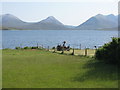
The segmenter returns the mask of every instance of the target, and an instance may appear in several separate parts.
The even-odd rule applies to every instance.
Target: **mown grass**
[[[106,64],[102,62],[99,62],[93,58],[89,57],[76,56],[68,55],[64,55],[41,50],[3,50],[3,88],[117,88],[118,86],[118,79],[117,66]]]

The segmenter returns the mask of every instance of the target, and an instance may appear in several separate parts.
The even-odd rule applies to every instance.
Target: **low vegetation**
[[[30,47],[26,46],[22,48],[20,47],[16,47],[14,48],[18,50],[19,49],[41,49],[38,47]]]
[[[55,53],[52,53],[44,50],[26,49],[21,49],[15,50],[5,49],[7,50],[3,50],[3,84],[3,88],[117,88],[118,86],[118,77],[117,66],[98,61],[93,58],[89,57],[75,56],[71,55],[67,55]]]
[[[68,51],[65,50],[62,54],[61,51],[57,51],[55,48],[51,49],[46,49],[39,47],[22,47],[24,48],[17,47],[14,50],[10,49],[4,49],[3,52],[3,88],[118,88],[118,74],[119,74],[117,66],[115,64],[119,63],[118,57],[120,57],[118,53],[120,49],[120,38],[112,38],[112,41],[97,49],[98,50],[92,49],[86,49],[87,51],[87,55],[86,57],[85,50],[75,49],[71,49]],[[95,58],[93,57],[95,54]],[[74,50],[74,55],[73,53]],[[113,63],[111,64],[108,63]]]
[[[96,59],[101,60],[107,63],[116,64],[118,64],[119,63],[120,55],[118,52],[120,51],[120,38],[112,38],[112,41],[103,45],[102,47],[97,50],[95,55]]]

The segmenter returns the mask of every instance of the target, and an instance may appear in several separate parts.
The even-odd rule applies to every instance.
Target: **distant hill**
[[[118,16],[112,15],[114,14],[106,15],[99,14],[97,15],[92,17],[83,23],[78,26],[65,25],[56,19],[55,17],[51,16],[50,16],[43,20],[38,22],[33,23],[27,22],[25,22],[21,20],[15,16],[10,14],[3,14],[5,15],[1,15],[0,18],[0,30],[2,26],[2,29],[7,30],[11,29],[22,30],[90,30],[97,29],[101,30],[102,29],[106,29],[108,30],[114,28],[112,29],[116,29],[116,28],[118,24]]]
[[[0,17],[2,17],[2,20],[1,19],[0,21],[2,21],[2,27],[4,29],[25,29],[23,28],[27,26],[31,24],[25,22],[14,16],[10,14],[6,14],[1,16]]]
[[[2,26],[2,28],[7,30],[8,29],[22,29],[35,30],[35,29],[38,30],[63,30],[61,29],[65,30],[63,29],[68,29],[67,26],[66,26],[59,21],[55,18],[52,16],[49,17],[39,22],[31,23],[25,22],[14,16],[10,14],[6,14],[1,16],[0,16],[2,20],[2,25],[0,27]]]
[[[63,30],[68,28],[64,26],[66,25],[63,24],[54,17],[52,16],[49,17],[39,22],[31,24],[29,27],[28,25],[29,29],[35,29],[40,30],[38,29],[45,30]]]
[[[99,14],[97,15],[92,17],[80,25],[76,27],[76,29],[80,29],[81,31],[81,29],[85,30],[98,29],[111,28],[117,27],[118,23],[118,17],[113,15],[114,14],[106,15]]]

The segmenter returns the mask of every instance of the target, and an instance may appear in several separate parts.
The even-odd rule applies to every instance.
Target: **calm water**
[[[94,48],[94,46],[99,46],[103,45],[103,44],[108,42],[111,41],[111,37],[117,37],[118,35],[118,31],[105,31],[101,30],[103,31],[97,30],[3,30],[2,33],[2,44],[3,48],[15,48],[17,46],[23,47],[26,46],[37,46],[37,42],[39,46],[43,46],[42,45],[47,48],[49,46],[51,47],[59,45],[57,44],[62,44],[63,41],[66,41],[68,46],[70,44],[71,47],[79,48],[81,43],[81,47],[83,48],[87,47],[88,48]]]

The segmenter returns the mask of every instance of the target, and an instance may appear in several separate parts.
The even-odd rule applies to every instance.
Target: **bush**
[[[95,54],[95,58],[99,60],[102,60],[108,63],[117,64],[118,64],[118,58],[120,58],[120,54],[118,52],[120,49],[120,38],[112,38],[112,41],[103,45],[103,46],[97,49]]]
[[[38,49],[38,47],[33,47],[30,49]]]
[[[26,47],[28,46],[24,47],[24,49],[30,49],[32,47]]]
[[[15,49],[22,49],[19,47],[15,47]]]
[[[52,49],[55,49],[55,47],[52,47]]]

